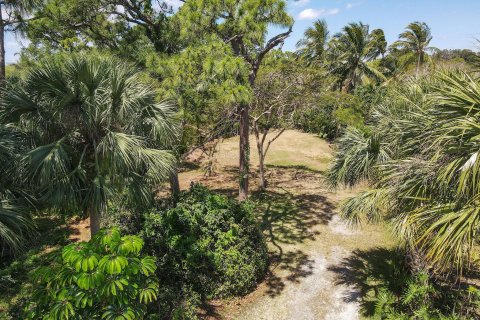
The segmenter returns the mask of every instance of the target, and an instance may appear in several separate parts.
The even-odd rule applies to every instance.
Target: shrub
[[[33,273],[33,279],[34,287],[31,302],[27,308],[27,317],[31,319],[135,319],[143,318],[146,314],[146,305],[157,299],[158,283],[154,274],[156,269],[155,261],[153,257],[141,255],[143,240],[136,236],[121,236],[118,229],[102,230],[89,242],[76,243],[65,246],[60,254],[54,254],[50,264],[36,269]]]
[[[322,95],[315,105],[309,107],[294,115],[294,123],[295,127],[303,131],[320,135],[325,138],[332,139],[338,137],[346,126],[352,126],[362,130],[364,126],[366,111],[363,109],[364,105],[360,99],[352,95],[338,92],[330,92]]]
[[[368,264],[362,269],[363,277],[358,277],[365,279],[364,290],[362,296],[363,315],[375,319],[478,319],[479,314],[480,290],[475,288],[457,284],[453,285],[444,279],[431,276],[427,270],[423,267],[414,272],[407,262],[406,252],[402,250],[396,250],[387,255],[380,256],[383,260],[376,259],[375,265]]]
[[[154,252],[157,257],[159,266],[158,272],[162,286],[160,294],[165,298],[160,301],[170,301],[170,305],[164,305],[162,309],[178,318],[191,318],[193,311],[201,302],[207,299],[226,297],[245,294],[254,287],[267,269],[267,249],[263,236],[256,223],[251,206],[214,193],[199,185],[194,185],[190,191],[182,194],[176,206],[164,212],[156,212],[148,213],[145,218],[144,236],[148,245]]]
[[[471,286],[467,288],[455,287],[444,287],[429,277],[427,271],[408,276],[403,284],[403,288],[400,294],[395,294],[386,287],[382,287],[374,297],[375,307],[375,319],[477,319],[480,315],[478,307],[480,300],[480,290]]]

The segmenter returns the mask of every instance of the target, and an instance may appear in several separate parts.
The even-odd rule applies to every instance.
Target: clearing
[[[386,226],[365,226],[361,229],[353,229],[341,221],[337,214],[338,205],[344,199],[355,194],[356,190],[340,190],[333,192],[327,188],[323,175],[332,156],[332,148],[327,142],[313,135],[292,130],[286,132],[272,144],[266,159],[269,185],[267,192],[262,194],[257,191],[256,169],[259,163],[253,136],[251,154],[252,177],[251,181],[252,199],[258,206],[258,219],[267,238],[271,256],[271,265],[268,275],[255,291],[245,297],[224,301],[214,301],[204,309],[206,319],[248,319],[297,320],[320,319],[351,320],[368,316],[369,312],[360,313],[360,297],[374,287],[369,280],[369,275],[379,271],[392,252],[394,245]],[[219,141],[214,157],[209,157],[198,150],[186,158],[190,163],[190,169],[180,174],[180,183],[183,190],[194,182],[199,182],[212,189],[232,195],[237,193],[238,137]],[[214,169],[214,173],[207,177],[204,168]],[[364,302],[364,306],[367,310],[372,307]]]

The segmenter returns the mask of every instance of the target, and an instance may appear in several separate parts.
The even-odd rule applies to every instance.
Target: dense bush
[[[158,282],[155,276],[156,265],[153,257],[141,255],[143,240],[136,236],[122,236],[117,229],[100,231],[91,241],[67,245],[61,252],[55,253],[50,264],[40,267],[33,272],[34,287],[31,302],[27,308],[27,318],[32,319],[140,319],[146,315],[146,305],[157,299]]]
[[[352,126],[360,129],[364,127],[365,116],[367,111],[364,107],[363,101],[352,95],[339,92],[329,92],[322,95],[314,105],[302,110],[294,116],[294,123],[295,127],[306,132],[317,134],[325,138],[333,139],[339,136],[347,126]]]
[[[176,206],[164,212],[152,212],[145,215],[144,237],[149,247],[157,257],[159,266],[158,270],[161,286],[159,301],[163,303],[161,307],[165,313],[173,313],[176,318],[193,318],[198,305],[206,299],[225,297],[245,294],[254,287],[267,269],[267,248],[253,215],[251,206],[214,193],[199,185],[194,185],[190,191],[182,194]]]

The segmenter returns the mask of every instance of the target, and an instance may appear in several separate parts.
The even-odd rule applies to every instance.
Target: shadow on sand
[[[285,251],[284,247],[314,240],[320,233],[313,228],[319,224],[327,225],[332,218],[334,206],[325,196],[310,194],[295,195],[288,192],[277,192],[269,191],[267,192],[253,194],[252,199],[257,205],[257,213],[260,225],[266,237],[267,242],[271,244],[271,268],[266,280],[268,287],[267,293],[272,297],[279,295],[285,287],[285,282],[298,282],[302,279],[312,274],[313,265],[314,261],[306,254],[300,250]],[[281,270],[282,278],[275,274],[276,269]]]

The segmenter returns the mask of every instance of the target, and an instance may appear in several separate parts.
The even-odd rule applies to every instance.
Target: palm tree
[[[431,29],[427,24],[423,22],[414,22],[409,24],[404,32],[399,35],[399,40],[395,42],[392,46],[394,49],[398,49],[403,50],[410,54],[414,56],[416,61],[416,73],[418,74],[419,70],[421,66],[425,61],[425,57],[427,53],[436,49],[428,46],[432,40]]]
[[[383,74],[372,66],[369,61],[373,59],[371,55],[371,40],[369,32],[369,26],[361,23],[351,23],[344,27],[342,32],[336,35],[329,43],[330,72],[339,76],[341,83],[342,91],[349,92],[360,82],[363,76],[374,79],[378,81],[384,79]]]
[[[316,20],[313,26],[308,28],[304,33],[304,37],[298,41],[296,45],[298,49],[298,54],[306,59],[307,63],[310,65],[316,62],[323,62],[324,54],[326,47],[329,35],[328,27],[325,20]]]
[[[473,248],[480,238],[480,163],[478,135],[479,131],[477,119],[480,115],[480,81],[467,73],[458,72],[446,74],[439,74],[431,79],[413,80],[401,84],[392,95],[372,112],[370,135],[350,130],[339,142],[338,154],[328,176],[333,186],[341,184],[352,185],[366,179],[373,188],[347,201],[342,209],[343,215],[352,221],[377,220],[382,217],[390,219],[394,224],[397,233],[414,253],[422,255],[429,265],[436,267],[438,271],[449,271],[453,268],[460,272],[470,263],[469,258]]]
[[[0,247],[1,253],[5,250],[14,251],[18,250],[26,236],[33,234],[33,223],[30,216],[31,206],[30,198],[26,186],[21,184],[17,165],[24,143],[22,140],[21,135],[10,126],[4,125],[0,125],[0,175],[3,177],[0,181]]]
[[[0,83],[4,83],[6,71],[5,48],[5,31],[12,31],[18,30],[17,26],[24,22],[24,18],[30,13],[39,5],[42,3],[42,0],[1,0],[0,3]],[[12,28],[11,30],[7,29]]]
[[[27,180],[38,188],[41,200],[49,206],[61,210],[82,211],[90,217],[92,235],[99,231],[100,218],[110,200],[119,200],[145,204],[153,198],[152,187],[164,181],[173,172],[175,160],[169,151],[160,149],[177,139],[177,128],[173,109],[169,104],[157,102],[156,92],[132,66],[108,57],[73,56],[61,61],[49,61],[42,63],[5,93],[1,115],[4,121],[9,121],[26,134],[31,142],[31,149],[22,159],[21,164]]]
[[[371,60],[375,59],[379,56],[384,57],[387,50],[387,43],[384,32],[382,29],[374,29],[370,34],[369,46],[370,48],[369,56],[369,60]]]

